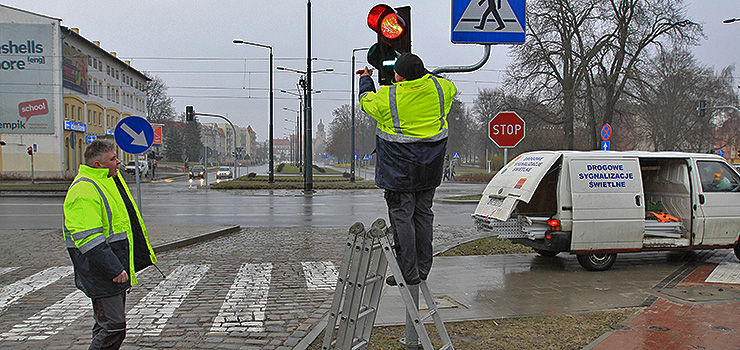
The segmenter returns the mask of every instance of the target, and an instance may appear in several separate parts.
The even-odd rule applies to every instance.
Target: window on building
[[[69,119],[69,104],[65,103],[64,106],[64,119],[67,120]]]
[[[116,79],[120,79],[119,76],[120,71],[118,70],[116,70]]]
[[[71,120],[75,120],[75,109],[73,105],[71,108]]]
[[[78,120],[80,122],[84,122],[84,116],[82,112],[81,107],[79,107],[77,108]]]
[[[87,55],[87,59],[89,67],[90,66],[92,66],[92,62],[91,57],[90,55]]]
[[[87,113],[87,123],[88,125],[91,124],[92,120],[92,115],[90,110],[88,110]]]

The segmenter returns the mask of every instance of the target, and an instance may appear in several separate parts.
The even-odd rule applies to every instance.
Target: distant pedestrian
[[[119,161],[114,145],[106,141],[94,140],[86,149],[84,154],[85,160],[67,193],[64,203],[63,238],[74,266],[76,286],[92,300],[94,324],[90,349],[119,349],[125,337],[126,320],[125,307],[126,290],[137,283],[136,272],[157,262],[149,241],[147,231],[128,188],[118,172]]]
[[[152,174],[151,178],[154,179],[155,175],[155,173],[157,166],[157,161],[155,158],[152,162]]]

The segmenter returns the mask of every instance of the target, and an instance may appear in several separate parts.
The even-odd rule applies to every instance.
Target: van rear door
[[[474,215],[487,219],[491,218],[503,221],[508,219],[519,201],[529,202],[542,179],[557,160],[561,157],[561,153],[543,151],[525,153],[520,155],[511,161],[494,176],[484,191]]]
[[[590,157],[586,158],[579,157],[571,159],[569,164],[572,201],[572,228],[571,251],[625,250],[637,250],[642,248],[645,222],[644,196],[639,162],[637,158]]]

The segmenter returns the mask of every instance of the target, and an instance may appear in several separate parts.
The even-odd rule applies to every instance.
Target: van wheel
[[[736,245],[734,249],[734,252],[737,259],[740,260],[740,240]]]
[[[545,257],[554,257],[560,253],[559,251],[553,251],[537,249],[535,247],[534,251],[538,254]]]
[[[581,266],[587,270],[592,271],[604,271],[609,269],[615,263],[617,254],[615,252],[610,254],[577,254],[576,256],[578,261]]]

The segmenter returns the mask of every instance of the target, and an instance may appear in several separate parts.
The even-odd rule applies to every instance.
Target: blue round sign
[[[137,116],[128,116],[130,117],[123,118],[117,125],[114,131],[114,136],[116,144],[125,152],[131,154],[140,154],[146,152],[151,146],[154,140],[154,131],[150,123],[144,118]]]

